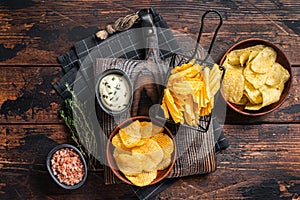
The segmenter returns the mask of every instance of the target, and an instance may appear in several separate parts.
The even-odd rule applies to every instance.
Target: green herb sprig
[[[60,115],[64,121],[71,134],[71,138],[75,143],[77,147],[86,159],[89,167],[89,169],[95,170],[97,165],[99,164],[97,160],[90,152],[96,152],[97,148],[97,143],[92,123],[87,119],[88,117],[86,111],[86,106],[85,102],[80,102],[77,97],[73,90],[70,88],[69,84],[66,84],[67,91],[71,93],[72,99],[69,98],[65,100],[65,110],[60,110]],[[81,119],[75,121],[76,119]]]

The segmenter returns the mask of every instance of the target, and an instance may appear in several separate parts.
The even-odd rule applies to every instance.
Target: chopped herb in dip
[[[123,76],[119,74],[109,74],[102,78],[102,79],[99,84],[99,89],[101,100],[104,106],[113,111],[120,111],[124,109],[129,103],[130,99],[130,95],[127,94],[130,92],[130,86],[126,78]]]

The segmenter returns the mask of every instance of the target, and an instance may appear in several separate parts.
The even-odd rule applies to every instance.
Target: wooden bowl
[[[284,89],[282,93],[279,101],[270,105],[264,107],[259,110],[255,111],[247,110],[243,108],[245,107],[241,105],[237,105],[226,100],[224,95],[221,89],[221,92],[222,96],[227,103],[228,106],[235,111],[243,115],[252,116],[261,116],[271,112],[275,110],[281,106],[281,105],[285,100],[289,93],[292,81],[292,75],[291,66],[287,58],[280,48],[277,47],[277,46],[270,42],[266,40],[257,38],[249,38],[251,39],[246,39],[239,42],[230,47],[226,52],[221,59],[220,64],[221,65],[223,64],[226,58],[227,54],[228,54],[232,51],[237,49],[241,49],[252,46],[256,45],[261,44],[271,47],[277,52],[277,57],[276,62],[280,63],[290,74],[290,78],[289,79],[285,84]]]
[[[140,122],[145,121],[150,122],[150,120],[153,124],[162,126],[164,129],[164,133],[168,135],[173,140],[174,146],[174,150],[171,156],[171,163],[166,169],[157,171],[157,176],[149,185],[155,184],[156,183],[167,177],[167,176],[171,171],[175,163],[176,157],[176,144],[173,136],[170,130],[165,126],[158,120],[157,119],[153,119],[147,116],[137,116],[128,119],[124,121],[115,128],[112,132],[108,140],[106,148],[106,155],[109,167],[118,178],[125,183],[132,185],[135,185],[129,181],[122,172],[118,169],[117,165],[113,156],[113,152],[115,147],[112,144],[112,139],[119,131],[122,127],[126,127],[127,126],[136,120],[139,120]]]

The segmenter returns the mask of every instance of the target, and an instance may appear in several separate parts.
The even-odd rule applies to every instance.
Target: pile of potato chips
[[[220,81],[222,76],[222,72],[217,64],[214,65],[211,70],[207,67],[204,67],[199,64],[195,64],[195,58],[189,62],[176,67],[172,69],[166,86],[161,104],[161,108],[163,109],[165,118],[170,119],[170,115],[175,123],[186,123],[191,126],[197,127],[199,123],[200,116],[204,116],[210,114],[214,106],[214,96],[218,91],[220,87]]]
[[[231,51],[227,56],[223,64],[226,69],[226,72],[222,84],[222,90],[225,97],[229,102],[239,105],[244,105],[246,110],[258,110],[263,107],[279,101],[281,95],[286,81],[290,78],[289,72],[276,61],[277,55],[276,51],[271,47],[263,45],[256,45],[250,47]]]
[[[158,170],[164,170],[171,164],[172,160],[172,155],[174,148],[173,140],[164,132],[164,128],[155,125],[151,122],[136,120],[129,125],[119,130],[119,131],[112,139],[112,143],[115,148],[113,154],[117,165],[120,171],[124,174],[127,179],[137,186],[144,186],[149,185],[152,181],[156,179]]]

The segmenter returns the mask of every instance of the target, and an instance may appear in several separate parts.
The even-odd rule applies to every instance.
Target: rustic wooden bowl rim
[[[221,89],[221,95],[222,97],[226,102],[229,107],[235,111],[243,115],[250,116],[261,116],[269,113],[272,112],[280,107],[287,97],[289,93],[291,87],[292,81],[292,76],[291,65],[288,59],[281,49],[279,47],[267,40],[259,38],[247,38],[249,39],[242,40],[236,43],[229,48],[222,57],[220,61],[220,65],[222,65],[226,58],[227,54],[233,50],[240,49],[247,47],[253,46],[259,44],[264,44],[264,45],[272,47],[277,53],[277,57],[276,61],[280,63],[285,69],[287,69],[290,74],[290,78],[289,79],[285,84],[284,89],[282,93],[279,101],[268,106],[264,107],[257,111],[249,111],[244,109],[244,106],[240,106],[233,103],[227,101]]]
[[[162,123],[158,120],[154,118],[151,118],[147,116],[136,116],[125,120],[121,123],[115,127],[115,128],[110,135],[106,146],[106,156],[108,163],[109,167],[118,178],[125,183],[132,185],[135,185],[129,181],[118,168],[113,157],[112,152],[114,148],[112,144],[111,145],[111,141],[114,135],[116,135],[121,127],[124,127],[136,120],[143,121],[150,121],[154,123],[154,124],[158,124],[162,125]],[[148,185],[152,185],[162,180],[167,177],[167,176],[171,171],[174,166],[176,159],[176,145],[173,134],[172,133],[166,126],[163,126],[165,130],[164,133],[168,134],[171,138],[173,140],[174,146],[174,150],[172,154],[172,161],[170,165],[164,170],[162,170],[158,171],[158,174],[155,180],[154,180]]]

